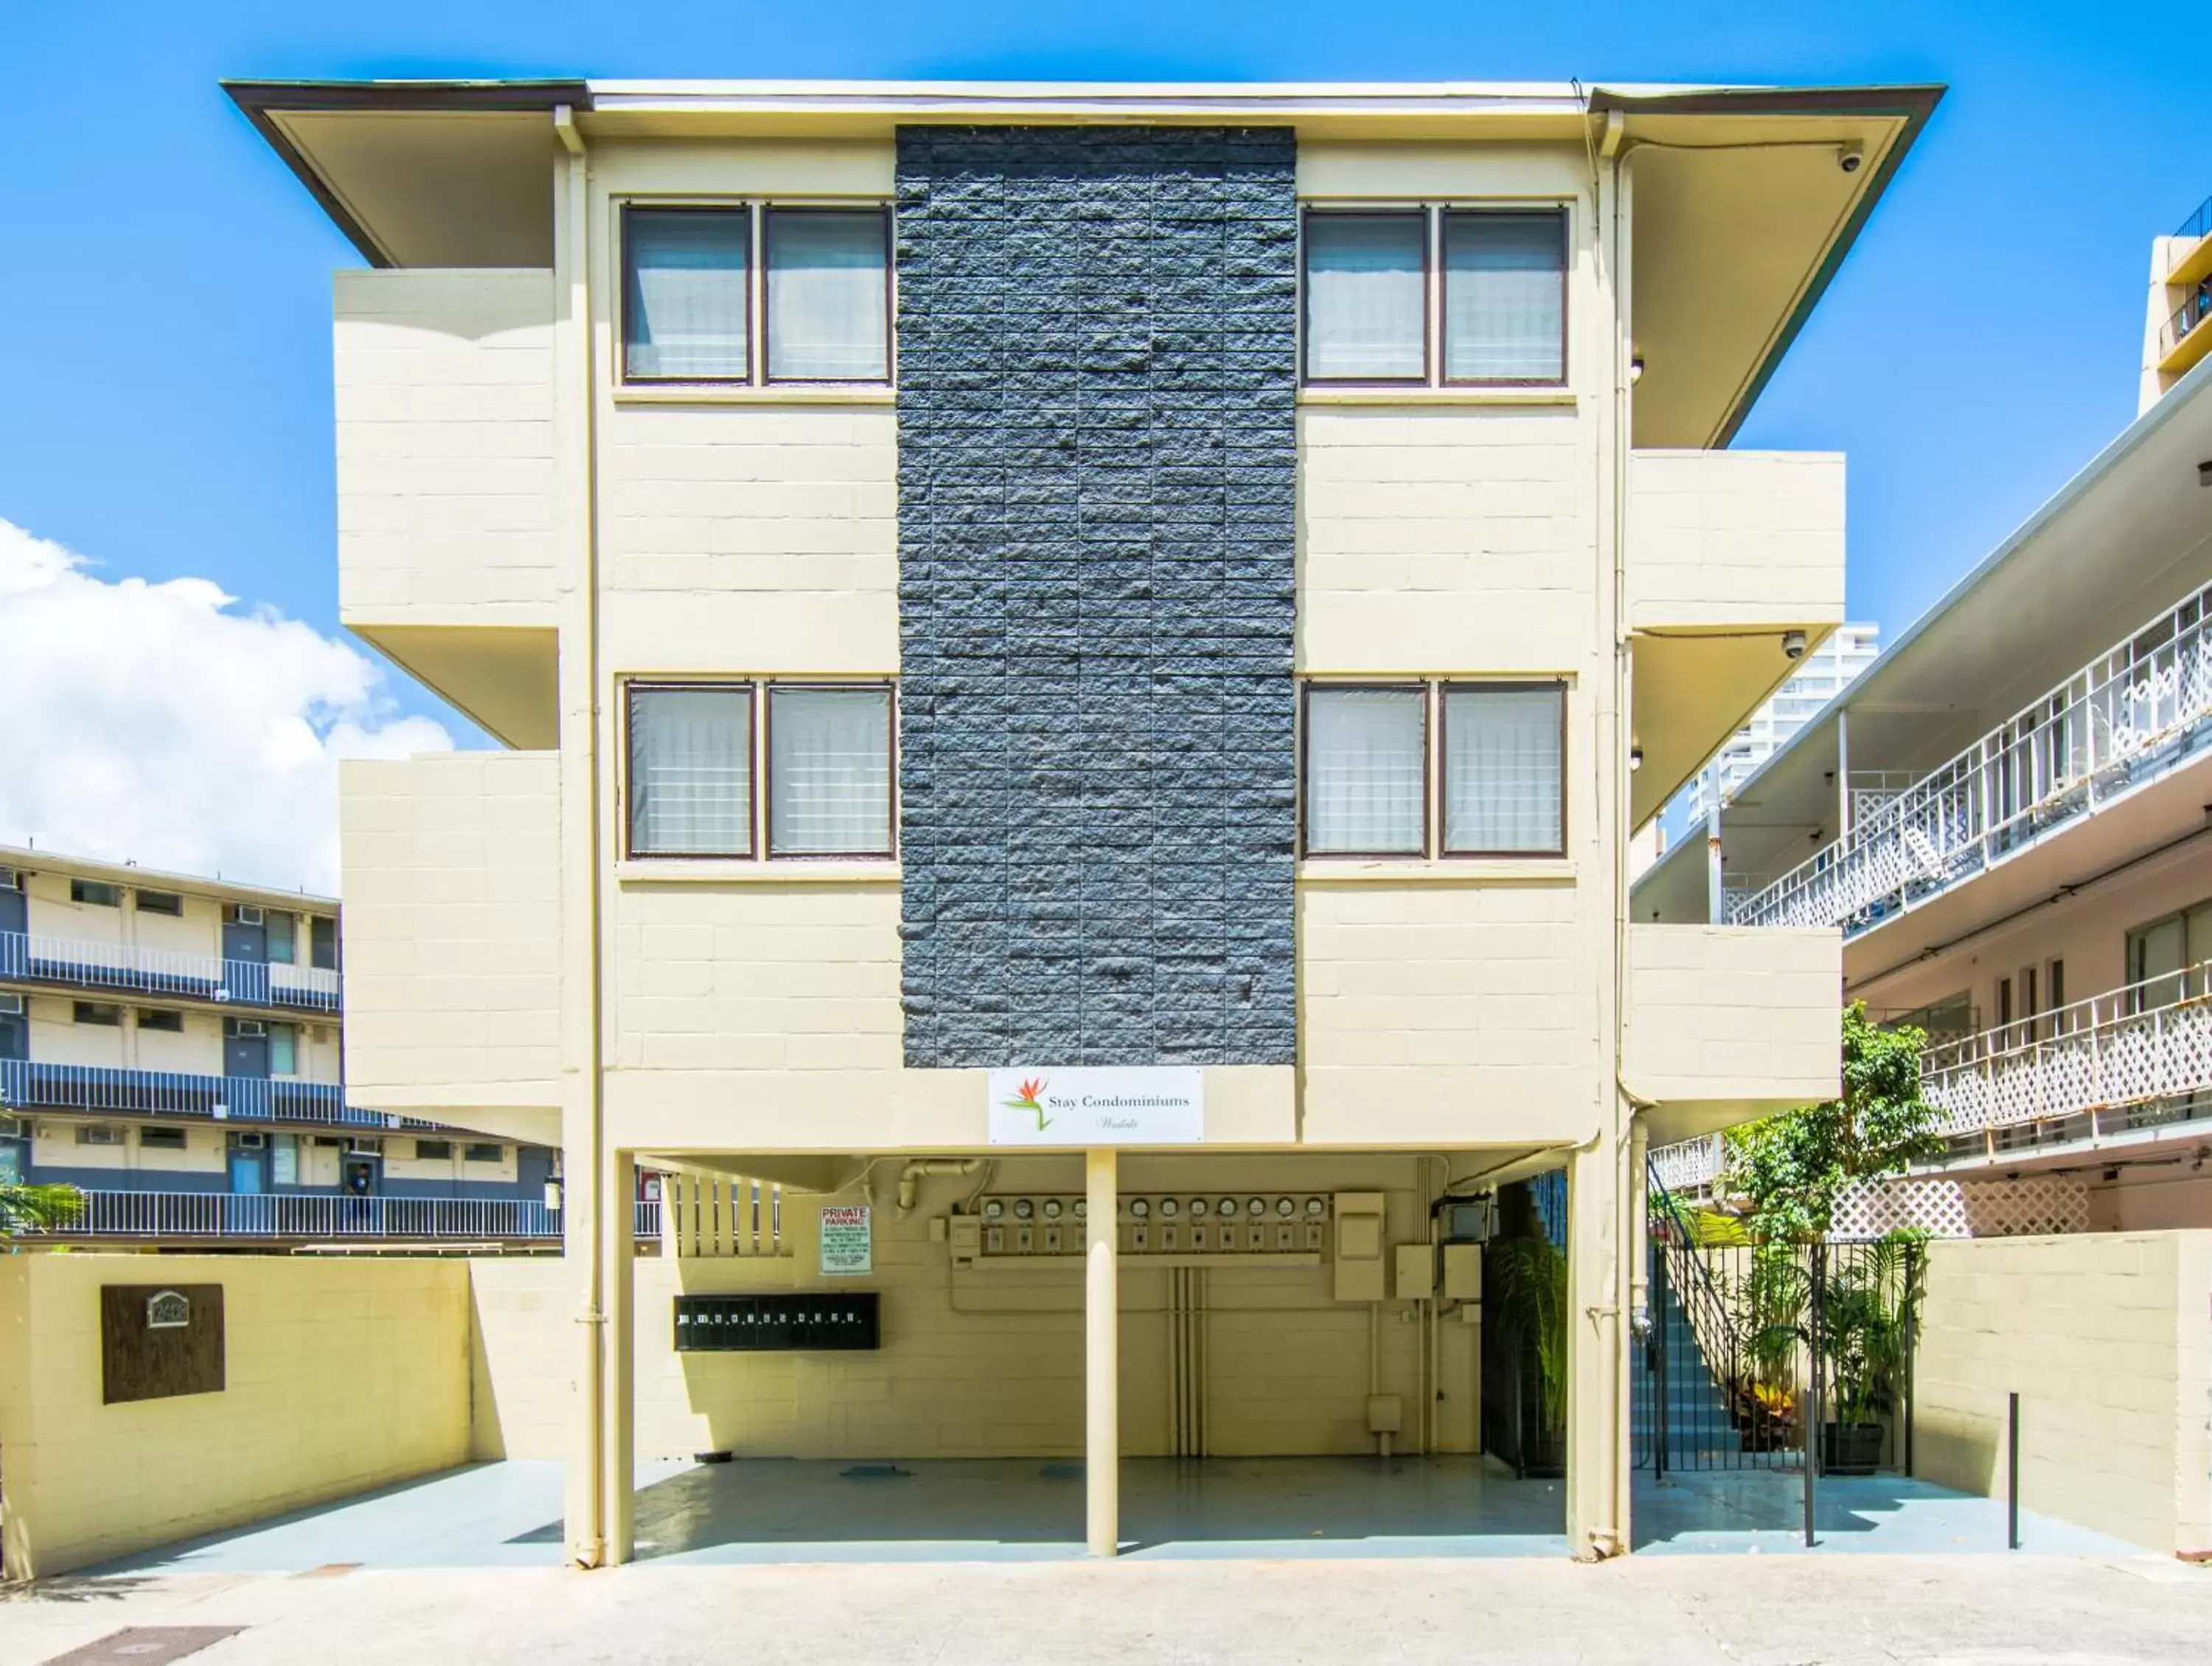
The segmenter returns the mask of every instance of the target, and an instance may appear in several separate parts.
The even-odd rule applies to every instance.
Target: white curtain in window
[[[767,216],[768,374],[776,380],[879,380],[888,378],[886,217],[881,211],[794,210],[770,211]]]
[[[747,687],[708,689],[633,689],[629,706],[630,799],[630,850],[637,855],[747,855],[750,851],[750,768],[751,692]]]
[[[1419,214],[1316,214],[1306,220],[1306,376],[1315,379],[1363,380],[1419,379],[1425,374],[1425,216]]]
[[[890,694],[887,688],[834,689],[784,686],[770,688],[769,719],[769,851],[772,855],[888,854],[890,845]]]
[[[1444,691],[1444,845],[1449,851],[1553,853],[1562,850],[1562,690],[1556,688],[1456,688]]]
[[[1425,692],[1419,689],[1336,689],[1316,688],[1309,692],[1306,715],[1306,851],[1313,854],[1421,854],[1425,850]]]
[[[1565,217],[1556,212],[1530,213],[1451,213],[1444,215],[1444,375],[1449,381],[1557,382],[1564,379],[1562,265]]]
[[[626,374],[643,378],[741,379],[748,374],[747,309],[748,228],[745,211],[653,210],[632,209],[624,219],[627,272],[625,309]]]

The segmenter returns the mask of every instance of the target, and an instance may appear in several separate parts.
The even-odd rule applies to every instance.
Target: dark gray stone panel
[[[897,140],[904,1044],[912,1066],[1294,1063],[1293,920],[1296,250],[1295,142],[1288,130],[907,128]]]

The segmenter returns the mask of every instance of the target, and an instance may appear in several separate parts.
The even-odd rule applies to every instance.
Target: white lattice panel
[[[2077,1233],[2090,1230],[2087,1182],[2075,1177],[2036,1175],[2002,1180],[1966,1181],[1935,1177],[1895,1179],[1855,1190],[1839,1201],[1831,1235],[1838,1239],[1875,1238],[1896,1229],[1917,1228],[1946,1239]]]

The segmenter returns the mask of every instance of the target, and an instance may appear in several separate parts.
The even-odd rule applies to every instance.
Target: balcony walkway
[[[15,932],[0,932],[0,982],[71,991],[138,995],[240,1008],[253,1008],[307,1015],[336,1015],[341,1009],[341,978],[336,970],[288,964],[245,961],[128,945],[97,942]]]
[[[2212,739],[2212,585],[2143,627],[2044,697],[1856,822],[1849,836],[1732,905],[1730,922],[1745,925],[1841,927],[1848,940],[1972,880],[2119,798],[2171,775],[2204,754]]]
[[[265,1247],[271,1243],[423,1242],[526,1242],[557,1245],[562,1237],[560,1215],[538,1199],[425,1198],[315,1193],[232,1193],[85,1190],[85,1210],[77,1220],[33,1237],[71,1240],[240,1243]],[[635,1204],[636,1236],[657,1241],[660,1233],[660,1205],[641,1200]]]
[[[302,1124],[380,1130],[435,1129],[436,1124],[347,1105],[343,1086],[283,1078],[215,1075],[0,1059],[0,1112],[16,1114],[48,1111],[197,1118],[246,1123]]]

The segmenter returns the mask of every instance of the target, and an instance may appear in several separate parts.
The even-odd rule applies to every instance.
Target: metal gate
[[[1686,1216],[1654,1175],[1650,1181],[1649,1279],[1650,1323],[1634,1378],[1632,1434],[1634,1465],[1657,1476],[1675,1471],[1764,1469],[1820,1473],[1911,1472],[1912,1379],[1925,1263],[1922,1245],[1908,1238],[1805,1245],[1698,1244]]]

